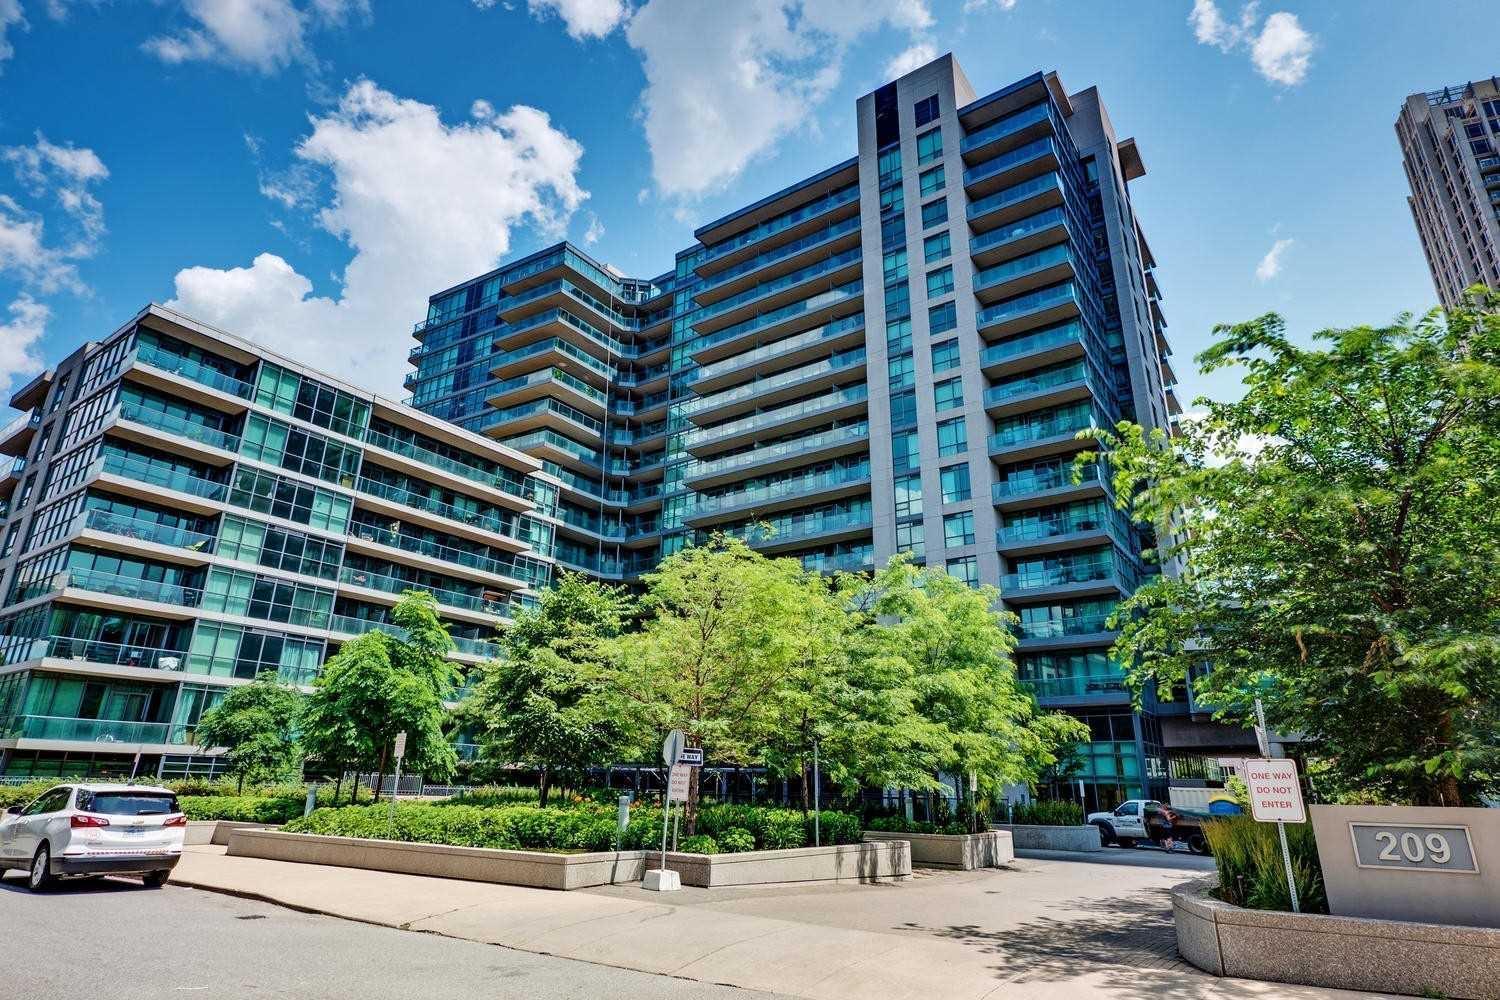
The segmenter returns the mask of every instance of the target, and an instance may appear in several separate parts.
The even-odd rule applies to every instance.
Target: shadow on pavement
[[[1054,982],[1072,980],[1103,966],[1118,966],[1119,978],[1110,980],[1110,995],[1129,1000],[1137,998],[1203,997],[1204,977],[1178,957],[1169,889],[1144,890],[1129,896],[1078,899],[1057,902],[1058,917],[1043,917],[1003,930],[988,930],[972,923],[929,927],[913,923],[898,925],[897,930],[923,933],[964,944],[995,958],[994,970],[998,978],[1028,982]]]
[[[40,894],[41,899],[53,895],[65,895],[146,891],[140,880],[122,877],[99,876],[58,880]],[[27,887],[24,875],[12,873],[7,877],[0,878],[0,891],[26,896],[36,896]]]

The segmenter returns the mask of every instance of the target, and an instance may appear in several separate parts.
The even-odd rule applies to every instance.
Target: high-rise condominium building
[[[556,562],[610,580],[630,580],[672,552],[718,531],[744,535],[758,548],[825,570],[869,570],[899,552],[970,582],[995,584],[1022,624],[1018,668],[1046,705],[1074,711],[1090,724],[1095,740],[1058,794],[1074,794],[1081,778],[1090,803],[1164,791],[1171,748],[1187,746],[1186,775],[1210,752],[1246,748],[1243,733],[1193,724],[1194,706],[1187,700],[1132,712],[1105,622],[1116,602],[1153,569],[1138,554],[1153,543],[1115,510],[1108,477],[1094,467],[1076,484],[1070,474],[1078,430],[1128,419],[1165,429],[1178,411],[1152,252],[1131,205],[1129,184],[1146,173],[1134,140],[1118,137],[1095,89],[1069,93],[1055,74],[1037,73],[980,97],[947,55],[858,100],[857,155],[699,228],[671,271],[646,279],[627,278],[567,243],[546,249],[432,296],[412,353],[411,404],[533,456],[560,482]]]
[[[389,610],[408,587],[431,592],[456,640],[453,660],[469,665],[495,655],[494,632],[550,582],[553,527],[546,515],[557,488],[539,475],[542,463],[502,444],[368,393],[154,304],[102,341],[88,343],[14,394],[10,405],[25,412],[0,434],[0,453],[15,457],[0,486],[0,774],[50,776],[105,774],[173,775],[215,773],[218,754],[195,743],[194,725],[230,688],[269,670],[286,682],[306,686],[343,641],[374,629],[398,632]]]
[[[1408,96],[1395,124],[1411,194],[1407,199],[1440,300],[1449,307],[1460,301],[1463,289],[1476,283],[1500,288],[1500,78],[1491,78]]]

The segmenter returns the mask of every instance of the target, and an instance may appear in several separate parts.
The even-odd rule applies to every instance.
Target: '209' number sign
[[[1357,865],[1361,868],[1429,871],[1462,874],[1478,874],[1478,869],[1467,827],[1350,823],[1350,829]]]

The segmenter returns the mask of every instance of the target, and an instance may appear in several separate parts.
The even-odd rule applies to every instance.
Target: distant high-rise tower
[[[1500,288],[1500,78],[1492,78],[1407,97],[1395,126],[1402,149],[1404,166],[1412,194],[1408,200],[1438,294],[1445,306],[1456,303],[1467,286],[1478,283]]]

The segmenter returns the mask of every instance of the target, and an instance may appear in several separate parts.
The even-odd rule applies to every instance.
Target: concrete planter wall
[[[866,843],[885,843],[905,841],[910,843],[911,863],[916,866],[968,870],[1001,866],[1014,861],[1012,837],[1008,831],[993,830],[970,835],[954,835],[866,831],[861,835]]]
[[[1500,930],[1386,920],[1243,909],[1223,902],[1209,895],[1217,880],[1209,879],[1179,885],[1172,894],[1179,952],[1185,960],[1210,974],[1357,991],[1447,996],[1459,1000],[1491,1000],[1500,984]]]
[[[1104,850],[1098,828],[1090,825],[1072,826],[1027,825],[1013,824],[992,824],[991,830],[1011,832],[1014,849],[1063,851],[1068,852],[1091,852]]]
[[[489,849],[288,833],[271,830],[238,829],[229,836],[228,855],[348,867],[562,890],[576,889],[607,884],[640,881],[644,876],[647,854],[639,851],[560,854],[532,851]]]
[[[910,844],[902,834],[902,839],[888,842],[840,845],[713,855],[667,853],[666,868],[679,872],[683,886],[714,887],[790,882],[854,880],[869,882],[903,879],[910,876],[912,867]],[[659,862],[647,852],[647,859],[653,867]]]
[[[208,845],[227,846],[231,832],[237,829],[277,829],[279,825],[244,821],[209,820],[205,821],[188,821],[184,839],[185,846],[199,846]]]

